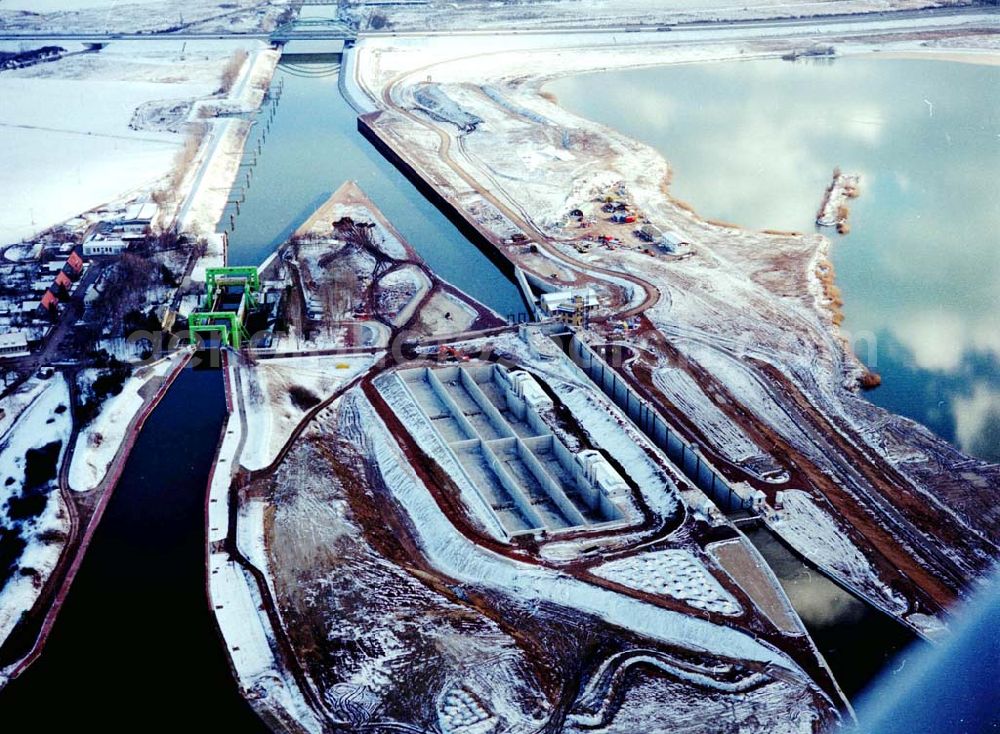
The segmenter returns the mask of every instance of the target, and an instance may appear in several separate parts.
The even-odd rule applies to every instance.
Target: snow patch
[[[676,549],[644,553],[606,563],[591,569],[591,573],[623,585],[652,594],[663,594],[684,602],[695,608],[726,615],[740,614],[743,610],[736,600],[689,551]]]

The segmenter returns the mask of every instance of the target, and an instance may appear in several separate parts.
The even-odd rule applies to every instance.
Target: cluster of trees
[[[132,312],[141,311],[146,299],[146,291],[151,284],[159,281],[160,277],[158,263],[132,253],[125,253],[110,267],[100,287],[99,295],[92,305],[94,314],[101,325],[125,324],[126,316]]]
[[[0,70],[11,69],[15,69],[30,66],[41,61],[56,59],[67,50],[60,46],[50,45],[31,50],[16,52],[0,52]]]
[[[124,383],[132,375],[132,366],[101,350],[97,353],[95,358],[101,370],[89,387],[84,390],[78,405],[75,406],[74,417],[79,426],[87,425],[98,414],[100,407],[107,398],[121,393]]]

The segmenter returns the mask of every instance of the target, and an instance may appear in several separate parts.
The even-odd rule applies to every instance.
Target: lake
[[[855,343],[872,342],[875,348],[859,350],[859,357],[883,377],[883,386],[867,394],[871,402],[919,421],[973,456],[1000,461],[1000,201],[995,182],[1000,166],[1000,66],[921,59],[882,59],[871,55],[812,61],[757,60],[668,66],[580,75],[558,80],[546,86],[571,111],[609,126],[656,148],[673,165],[672,195],[691,204],[703,216],[757,229],[814,230],[814,218],[835,167],[861,175],[861,196],[851,203],[851,233],[843,237],[824,229],[834,240],[832,256],[845,302],[843,327]]]

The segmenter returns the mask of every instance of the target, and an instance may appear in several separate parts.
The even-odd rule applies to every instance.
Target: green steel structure
[[[198,312],[190,314],[188,330],[190,334],[207,333],[219,333],[221,344],[239,349],[244,341],[248,336],[239,313],[231,311],[229,312]]]
[[[190,314],[188,321],[188,331],[193,336],[202,333],[219,334],[220,344],[238,349],[249,336],[244,324],[248,306],[252,309],[258,306],[258,295],[260,288],[260,280],[257,268],[250,266],[209,268],[206,272],[206,293],[201,310]],[[233,307],[233,295],[239,298],[238,304]],[[231,299],[227,304],[226,300],[227,295]]]
[[[242,286],[251,306],[256,306],[256,295],[260,289],[260,282],[258,270],[253,266],[238,266],[236,267],[229,267],[207,268],[206,273],[206,295],[202,308],[209,310],[213,308],[220,286]]]

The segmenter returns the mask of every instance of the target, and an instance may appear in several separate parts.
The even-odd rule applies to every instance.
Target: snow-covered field
[[[249,368],[241,367],[240,380],[243,390],[242,403],[246,412],[247,438],[240,459],[242,465],[250,470],[263,468],[272,462],[295,428],[309,410],[352,379],[369,369],[382,354],[377,353],[372,355],[348,356],[343,355],[266,359]]]
[[[441,571],[454,578],[473,583],[490,585],[527,598],[568,603],[579,610],[596,615],[639,634],[701,652],[717,652],[728,656],[769,663],[785,670],[795,677],[803,675],[797,665],[777,651],[736,630],[656,607],[616,593],[588,585],[564,574],[537,566],[512,561],[484,550],[459,533],[417,478],[381,420],[359,392],[353,390],[345,399],[344,411],[356,411],[355,423],[344,426],[344,435],[363,446],[413,523],[426,557]]]
[[[739,614],[742,610],[738,602],[708,572],[693,554],[685,550],[668,550],[645,553],[606,563],[591,569],[591,573],[623,585],[653,594],[663,594],[685,602],[696,608],[723,614]]]
[[[163,378],[176,363],[177,358],[165,358],[151,365],[137,369],[126,381],[120,394],[111,396],[104,402],[98,415],[79,432],[69,471],[69,485],[74,491],[83,492],[92,490],[100,485],[127,435],[133,419],[143,407],[145,399],[139,392],[155,378]]]
[[[0,430],[0,536],[21,537],[25,544],[19,556],[14,559],[10,578],[0,585],[0,645],[5,640],[23,613],[31,608],[46,580],[56,566],[69,530],[70,520],[55,477],[26,477],[27,452],[58,442],[58,449],[48,458],[55,461],[53,469],[57,473],[66,450],[72,426],[68,385],[60,374],[46,381],[29,383],[25,390],[0,403],[5,413],[3,426]]]
[[[762,465],[771,469],[776,466],[772,458],[764,454],[753,442],[748,439],[743,431],[723,414],[719,408],[700,388],[692,377],[682,369],[666,366],[653,374],[657,385],[682,413],[690,419],[705,433],[731,462],[745,465],[751,462],[759,469]]]
[[[530,2],[497,2],[493,0],[463,0],[459,3],[447,1],[375,3],[352,0],[344,4],[345,14],[363,29],[377,28],[385,24],[392,30],[498,30],[506,28],[549,30],[556,28],[615,28],[623,31],[627,28],[703,20],[740,19],[874,12],[952,4],[948,2],[934,3],[925,0],[751,0],[732,3],[716,0],[685,0],[681,2],[664,2],[660,0],[631,0],[627,3],[611,0],[534,0]]]
[[[221,72],[235,50],[254,42],[117,41],[96,53],[81,54],[0,75],[0,122],[4,143],[0,148],[0,186],[7,193],[0,205],[0,243],[21,240],[97,206],[158,187],[172,170],[186,133],[129,127],[138,108],[150,117],[149,102],[169,106],[212,95],[219,89]]]
[[[0,24],[13,31],[124,33],[169,31],[175,29],[210,31],[248,32],[271,29],[287,4],[282,0],[0,0]]]

